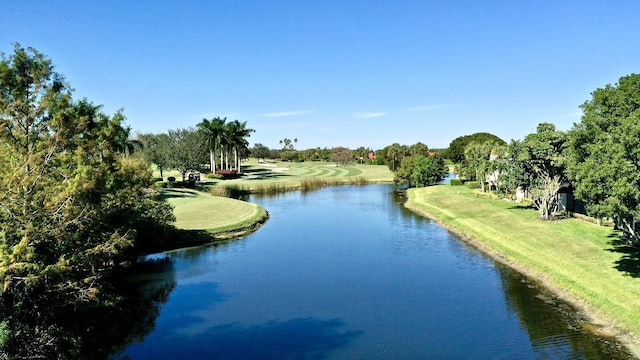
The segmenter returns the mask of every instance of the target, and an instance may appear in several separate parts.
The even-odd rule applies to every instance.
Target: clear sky
[[[564,131],[580,120],[580,106],[596,88],[615,83],[621,76],[640,72],[640,0],[595,1],[399,0],[294,0],[110,1],[0,0],[0,52],[11,53],[15,42],[38,49],[52,59],[57,71],[65,75],[79,98],[85,97],[112,113],[122,107],[133,132],[165,132],[170,129],[194,126],[203,119],[218,116],[247,121],[247,126],[256,130],[249,141],[275,148],[281,138],[298,138],[298,148],[343,146],[380,148],[395,142],[409,145],[420,141],[433,148],[445,147],[456,137],[477,132],[490,132],[507,141],[521,138],[534,131],[539,122],[551,122]]]

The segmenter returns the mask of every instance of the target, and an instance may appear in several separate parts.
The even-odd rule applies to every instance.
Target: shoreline
[[[640,359],[640,339],[634,336],[628,331],[615,324],[613,320],[601,315],[598,311],[587,304],[584,300],[569,292],[549,282],[543,274],[525,265],[519,264],[509,259],[498,251],[486,244],[481,240],[452,225],[445,222],[440,218],[431,213],[426,210],[410,204],[411,197],[407,195],[406,200],[403,206],[412,212],[430,219],[436,222],[448,231],[454,234],[467,244],[477,249],[494,260],[535,281],[540,286],[575,308],[577,314],[586,318],[586,322],[582,324],[584,329],[602,338],[612,338],[621,343],[629,352],[634,357]]]

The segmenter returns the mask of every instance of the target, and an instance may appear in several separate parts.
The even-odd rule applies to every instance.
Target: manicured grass
[[[393,182],[393,173],[384,165],[366,165],[354,164],[346,166],[338,166],[334,163],[326,162],[304,162],[300,163],[290,162],[268,162],[259,163],[256,158],[242,163],[244,176],[231,180],[207,180],[203,175],[202,180],[209,185],[222,186],[232,186],[244,190],[251,191],[274,188],[283,189],[300,189],[302,181],[308,179],[331,179],[327,183],[332,185],[343,184],[388,183]],[[165,181],[168,176],[174,176],[178,180],[182,180],[181,175],[174,171],[163,171]],[[154,177],[160,177],[157,168],[154,172]]]
[[[640,331],[640,262],[636,254],[626,254],[617,246],[618,236],[611,228],[601,227],[576,219],[569,219],[547,222],[540,221],[535,210],[523,207],[516,203],[475,196],[472,190],[458,186],[441,185],[420,189],[410,189],[407,206],[438,221],[454,232],[459,234],[481,249],[518,270],[537,279],[564,298],[575,304],[603,326],[612,326],[602,331],[617,334],[636,355],[640,354],[638,338]]]
[[[188,189],[163,189],[163,194],[174,207],[174,213],[177,219],[175,224],[177,228],[185,230],[204,230],[214,235],[218,234],[229,233],[245,230],[253,227],[257,224],[264,221],[267,215],[265,209],[258,205],[238,200],[214,196],[204,192]]]

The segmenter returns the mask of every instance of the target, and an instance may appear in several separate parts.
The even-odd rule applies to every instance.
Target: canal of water
[[[519,274],[495,262],[430,220],[406,210],[390,185],[332,187],[308,193],[292,192],[269,198],[251,198],[268,209],[271,218],[262,228],[249,236],[220,245],[187,249],[154,256],[167,259],[154,270],[137,276],[135,280],[139,295],[143,297],[162,289],[164,296],[154,299],[154,309],[140,332],[132,336],[129,345],[113,357],[137,359],[455,359],[621,359],[629,357],[617,343],[596,336],[583,329],[575,311]]]

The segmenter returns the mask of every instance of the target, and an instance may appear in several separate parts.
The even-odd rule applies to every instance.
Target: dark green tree
[[[192,128],[181,128],[167,131],[171,150],[170,155],[170,166],[181,173],[183,182],[186,180],[186,174],[191,171],[200,171],[202,164],[206,164],[207,160],[208,147],[206,145],[207,137],[203,133]]]
[[[338,166],[351,164],[353,161],[353,154],[351,150],[345,147],[335,147],[331,150],[330,159],[331,161],[335,162]]]
[[[455,139],[451,142],[447,150],[443,156],[448,159],[449,159],[455,163],[461,163],[465,158],[465,150],[468,144],[475,142],[479,143],[492,142],[506,146],[508,144],[506,142],[495,135],[489,133],[483,132],[462,136]]]
[[[574,182],[576,196],[585,201],[589,214],[595,217],[610,217],[615,219],[617,227],[630,244],[637,245],[640,241],[635,224],[640,211],[640,74],[631,74],[620,78],[618,84],[596,89],[592,94],[592,98],[581,105],[583,113],[580,123],[575,124],[568,134],[567,167],[570,178]]]
[[[448,171],[445,166],[444,160],[440,156],[434,155],[436,156],[419,157],[411,176],[412,182],[416,187],[423,187],[435,184],[444,178]]]
[[[163,170],[167,168],[171,163],[171,145],[170,140],[167,134],[161,133],[163,134],[139,134],[138,139],[144,146],[141,153],[143,158],[150,163],[155,164],[158,168],[160,172],[160,177],[163,178]]]
[[[17,357],[48,357],[39,351],[54,351],[72,356],[79,340],[70,338],[52,319],[64,314],[72,316],[77,309],[86,304],[99,305],[116,301],[108,290],[114,274],[130,265],[137,258],[139,246],[154,237],[146,237],[167,225],[173,218],[170,206],[159,198],[153,187],[149,165],[137,159],[121,157],[121,149],[126,148],[127,132],[121,112],[108,116],[101,112],[101,108],[86,100],[73,102],[69,87],[60,74],[56,73],[50,60],[34,49],[15,45],[13,55],[3,55],[0,64],[0,182],[0,315],[5,334],[0,352]]]
[[[507,162],[501,178],[513,192],[518,188],[530,192],[534,201],[534,205],[540,213],[540,218],[544,220],[552,219],[558,208],[557,193],[560,188],[561,183],[567,180],[565,171],[566,163],[565,149],[566,145],[566,133],[557,130],[553,124],[547,123],[540,123],[536,132],[528,135],[521,141],[512,141],[509,147]]]
[[[252,157],[254,157],[260,159],[265,159],[269,157],[270,157],[270,149],[266,146],[260,143],[255,143],[251,150]]]

